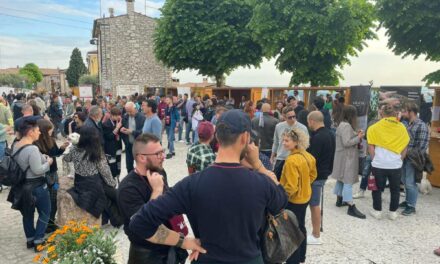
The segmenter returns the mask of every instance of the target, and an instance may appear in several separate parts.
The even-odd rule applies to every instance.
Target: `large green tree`
[[[27,87],[25,88],[34,88],[37,83],[42,81],[43,79],[43,75],[41,71],[37,65],[33,63],[29,63],[19,70],[20,75],[21,75],[25,76],[28,81],[27,82]]]
[[[0,74],[0,85],[7,86],[15,88],[25,88],[27,83],[29,83],[26,77],[26,76],[18,74]]]
[[[392,49],[395,54],[405,56],[413,56],[417,58],[421,55],[425,55],[427,60],[438,62],[440,61],[440,1],[436,0],[413,0],[409,1],[399,0],[377,0],[378,13],[382,24],[387,30],[386,34],[389,38],[388,47]],[[424,79],[428,85],[435,83],[440,83],[440,70],[427,75]]]
[[[154,39],[156,57],[166,65],[177,71],[189,69],[197,70],[199,74],[207,76],[214,76],[217,82],[217,86],[221,86],[223,80],[230,72],[240,66],[258,66],[262,60],[261,47],[253,40],[250,30],[246,27],[252,16],[252,7],[246,1],[240,0],[167,0],[162,9],[162,15],[159,19]]]
[[[95,87],[97,86],[99,82],[98,77],[97,75],[82,75],[79,80],[79,85],[93,85],[91,86]]]
[[[262,45],[264,54],[268,58],[276,58],[276,66],[282,72],[293,73],[289,85],[309,84],[313,86],[332,85],[337,85],[342,76],[339,70],[345,65],[350,63],[349,57],[357,55],[365,46],[365,40],[376,38],[373,30],[375,18],[375,8],[368,0],[329,0],[323,1],[319,0],[248,0],[254,7],[254,15],[249,25],[254,33],[254,37]]]
[[[87,73],[87,69],[84,63],[80,50],[76,47],[72,52],[70,59],[69,66],[69,67],[66,72],[66,78],[68,82],[70,87],[74,87],[78,86],[80,77],[85,74]]]

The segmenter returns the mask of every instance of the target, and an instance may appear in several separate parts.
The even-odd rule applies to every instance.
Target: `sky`
[[[126,14],[126,4],[124,0],[53,0],[0,0],[0,68],[23,66],[27,63],[32,62],[43,68],[67,68],[72,50],[76,47],[80,49],[84,58],[88,51],[96,49],[93,45],[89,44],[92,34],[93,20],[100,17],[100,14],[108,16],[108,8],[113,7],[116,15]],[[411,56],[404,59],[393,54],[391,50],[387,48],[387,39],[384,29],[377,31],[378,39],[367,42],[368,46],[356,57],[351,59],[351,65],[346,65],[342,71],[344,78],[341,82],[341,86],[368,84],[371,80],[375,86],[388,85],[423,85],[422,79],[427,74],[440,68],[440,64],[426,61],[421,57],[415,61]],[[287,86],[291,75],[287,73],[282,74],[275,68],[273,60],[265,60],[258,69],[239,68],[229,75],[226,80],[226,84],[233,86]],[[159,17],[161,12],[157,9],[163,5],[164,0],[137,0],[135,4],[135,11],[154,17]],[[193,71],[183,71],[172,75],[182,82],[201,82],[203,77],[198,75]]]

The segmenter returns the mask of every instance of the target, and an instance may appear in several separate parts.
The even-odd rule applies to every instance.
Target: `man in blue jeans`
[[[418,118],[418,114],[419,110],[417,105],[414,102],[407,105],[401,115],[405,117],[410,121],[407,128],[408,133],[410,136],[410,141],[408,147],[408,152],[407,156],[409,156],[411,152],[418,151],[421,153],[426,153],[429,143],[429,130],[426,124],[422,120]],[[405,186],[406,200],[399,205],[399,207],[404,208],[403,215],[408,216],[415,214],[418,195],[418,188],[416,182],[416,171],[414,166],[406,157],[402,169],[402,181]]]

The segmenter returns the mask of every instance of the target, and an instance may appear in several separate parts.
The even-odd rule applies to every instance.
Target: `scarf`
[[[264,113],[262,112],[259,117],[259,127],[264,128]]]
[[[399,122],[396,117],[389,117],[382,119],[368,129],[367,138],[368,144],[378,146],[393,152],[399,154],[406,148],[410,140],[407,130],[404,125]]]

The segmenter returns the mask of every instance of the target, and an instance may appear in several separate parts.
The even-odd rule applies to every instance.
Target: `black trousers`
[[[388,179],[391,196],[390,202],[390,206],[389,210],[394,213],[398,209],[400,196],[401,169],[381,169],[372,167],[372,173],[375,177],[376,183],[378,190],[372,192],[373,204],[373,208],[378,211],[382,211],[382,194],[385,188],[387,179]]]
[[[304,204],[294,204],[289,202],[286,208],[287,209],[291,211],[296,215],[298,222],[300,230],[302,231],[305,237],[306,238],[307,238],[307,231],[305,225],[305,220],[308,203]],[[307,239],[305,239],[304,240],[300,246],[286,262],[286,264],[298,264],[306,261],[306,257],[307,243]]]
[[[128,173],[130,173],[134,168],[134,160],[132,150],[133,145],[129,143],[125,145],[126,163],[127,174]]]
[[[167,254],[164,254],[160,252],[154,251],[136,246],[132,244],[130,244],[128,264],[166,264],[167,258]]]

